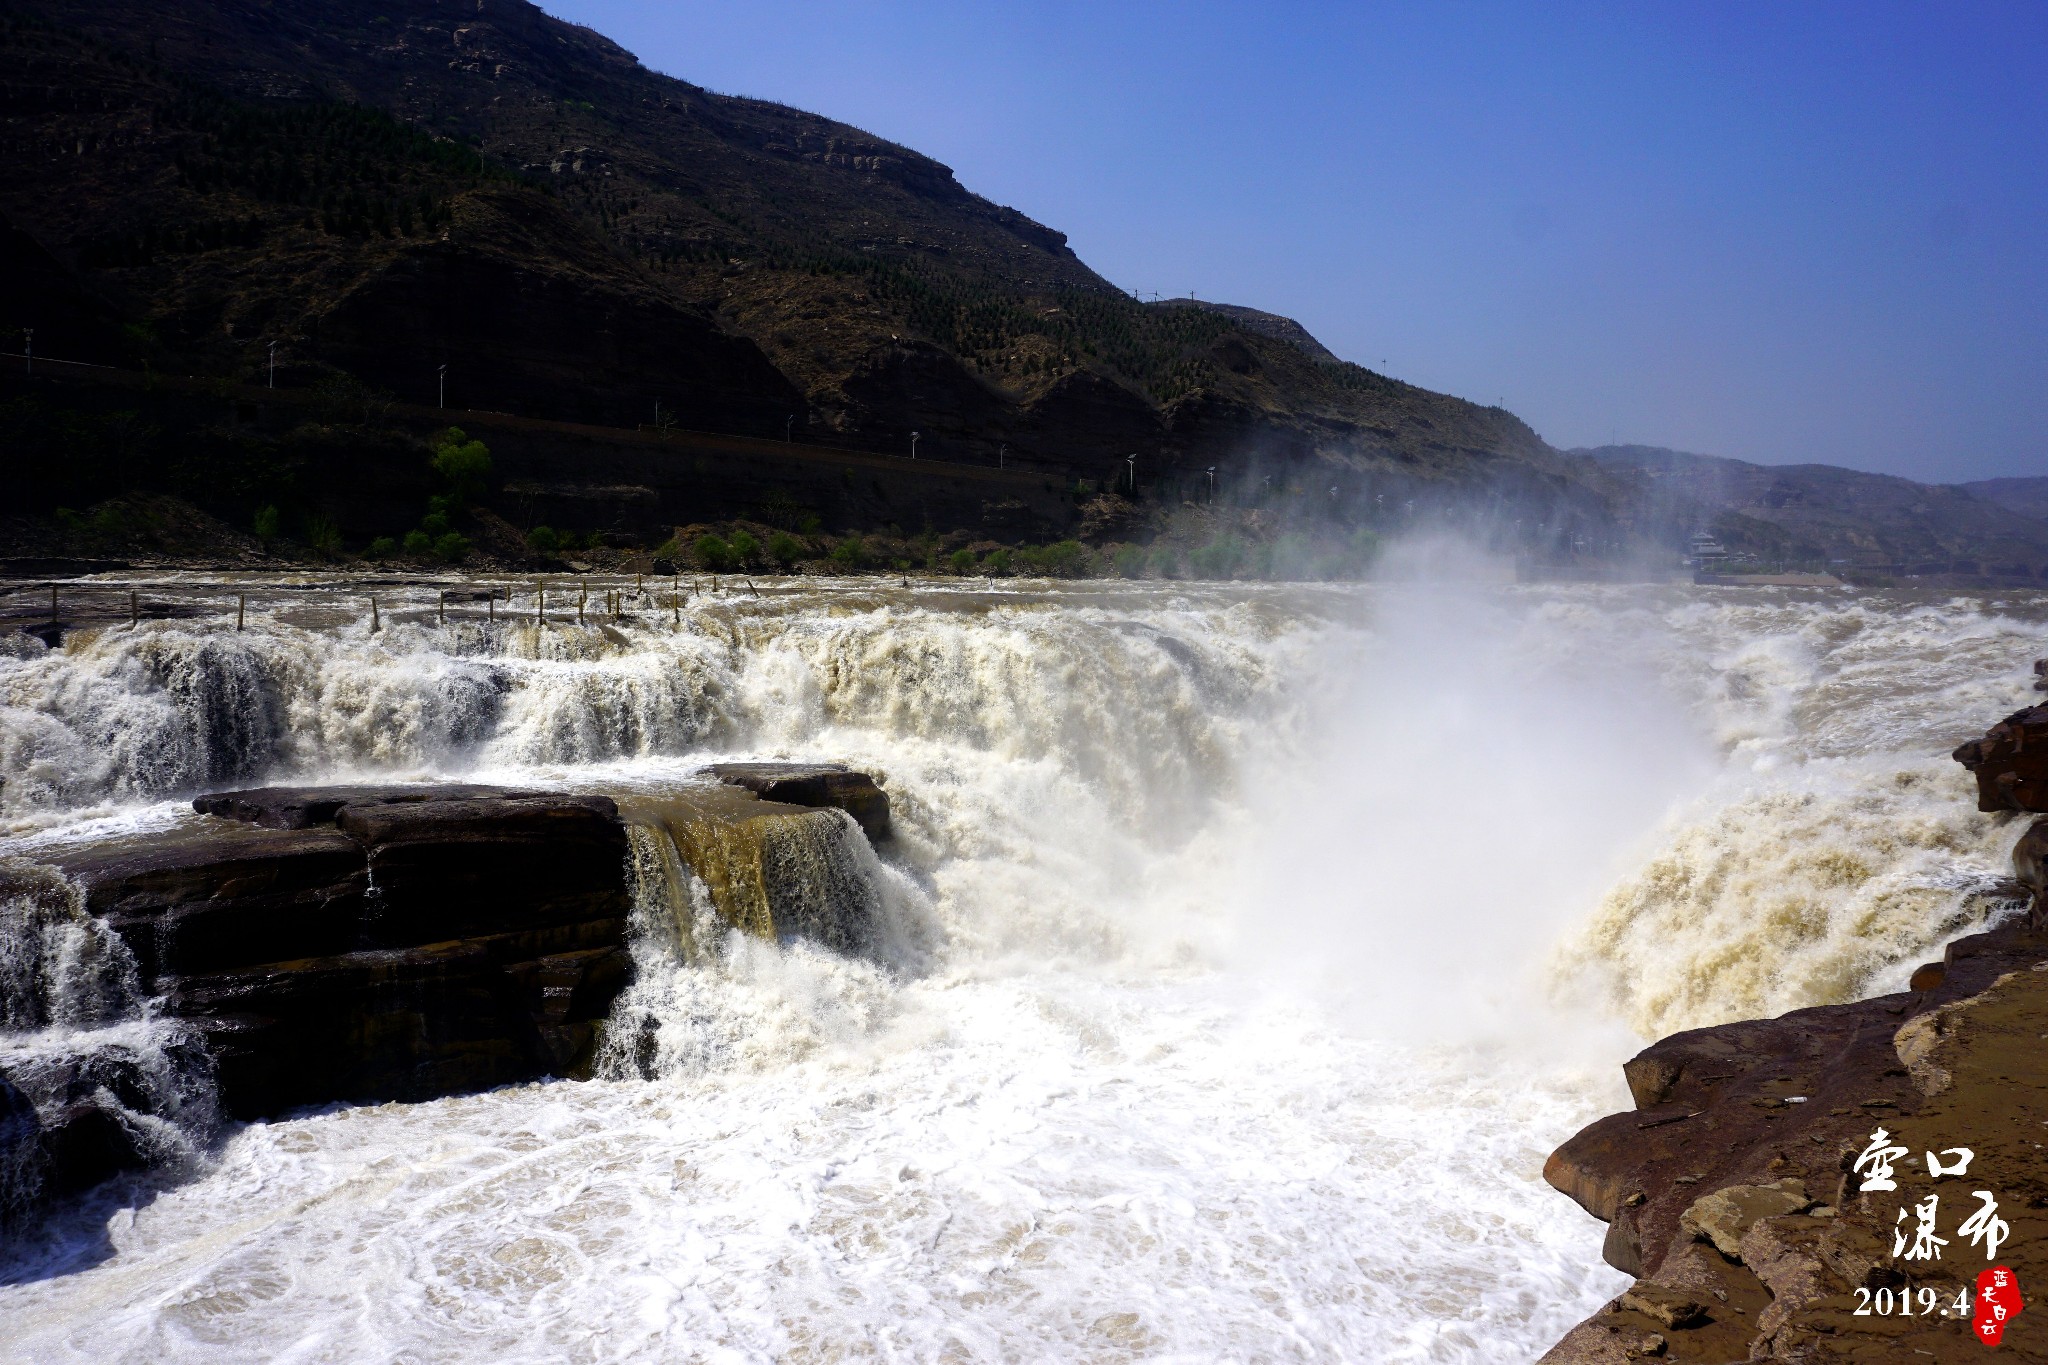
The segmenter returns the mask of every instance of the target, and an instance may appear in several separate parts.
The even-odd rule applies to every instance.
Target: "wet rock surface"
[[[841,765],[780,762],[739,762],[710,765],[704,773],[732,785],[742,787],[769,801],[800,806],[838,808],[852,815],[872,841],[887,838],[891,831],[889,798],[870,775],[853,771]]]
[[[1975,775],[1979,791],[1979,809],[1988,812],[2013,810],[2048,814],[2048,703],[2021,710],[1999,722],[1981,738],[1964,743],[1954,751],[1954,757]]]
[[[29,998],[0,1000],[8,1027],[68,1024],[50,1033],[15,1033],[0,1057],[0,1221],[125,1172],[165,1166],[214,1130],[217,1115],[249,1119],[333,1101],[418,1100],[588,1069],[604,1023],[633,970],[627,940],[636,878],[648,875],[630,840],[662,831],[680,906],[692,876],[707,887],[725,924],[771,937],[804,934],[841,951],[862,951],[874,926],[873,856],[841,810],[871,833],[887,831],[887,798],[870,777],[834,765],[746,764],[667,797],[631,797],[628,820],[610,797],[462,784],[266,788],[208,794],[192,803],[202,818],[0,865],[0,892],[21,924],[91,950],[90,1010],[72,1019]]]
[[[1638,1282],[1544,1355],[1545,1365],[1583,1365],[1648,1357],[1679,1362],[1869,1362],[1978,1360],[1984,1348],[1954,1303],[1992,1263],[2014,1269],[2023,1293],[2048,1285],[2048,943],[2048,890],[2042,875],[2048,820],[2022,836],[2013,858],[2032,910],[1957,941],[1903,993],[1679,1033],[1648,1047],[1623,1067],[1636,1110],[1599,1119],[1555,1151],[1544,1168],[1547,1181],[1609,1225],[1603,1256]],[[2034,809],[2033,745],[2048,760],[2048,707],[2013,716],[1955,755],[1978,775],[1985,809]],[[1958,1228],[1988,1190],[2009,1233],[1993,1260]],[[2005,1336],[2020,1359],[2048,1359],[2048,1328],[2022,1316]],[[1938,1256],[1912,1255],[1919,1210],[1931,1196],[1942,1245]],[[1882,1148],[1899,1148],[1889,1184],[1859,1159],[1883,1132]],[[1878,1290],[1893,1304],[1908,1290],[1932,1312],[1871,1312]],[[1957,1147],[1972,1152],[1965,1173],[1935,1176],[1929,1160],[1955,1162]]]
[[[333,1100],[418,1099],[576,1070],[589,1060],[599,1023],[628,973],[624,830],[610,799],[460,785],[432,787],[274,788],[201,797],[194,807],[214,817],[192,826],[63,853],[52,860],[84,890],[86,907],[126,942],[146,990],[204,1039],[217,1068],[221,1104],[234,1117],[251,1117]]]

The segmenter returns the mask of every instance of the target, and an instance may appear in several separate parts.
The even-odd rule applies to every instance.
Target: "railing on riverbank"
[[[691,604],[734,597],[763,598],[762,581],[750,575],[595,573],[527,577],[491,574],[441,577],[382,575],[319,581],[252,575],[238,580],[193,581],[156,575],[103,575],[0,585],[0,633],[24,632],[55,645],[65,634],[82,629],[130,628],[161,621],[191,621],[240,632],[263,618],[298,627],[335,630],[363,624],[373,633],[399,621],[441,624],[536,625],[679,624]],[[770,593],[786,580],[768,579]],[[819,580],[805,578],[805,587],[815,589]]]

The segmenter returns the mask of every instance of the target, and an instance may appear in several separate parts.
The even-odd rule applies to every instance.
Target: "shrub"
[[[1216,537],[1189,554],[1190,568],[1200,577],[1212,579],[1226,579],[1236,576],[1247,560],[1245,546],[1237,537],[1227,534]]]
[[[106,502],[94,509],[89,524],[92,535],[108,538],[116,538],[137,533],[140,528],[139,520],[127,505],[117,502]]]
[[[336,554],[341,550],[342,538],[339,527],[331,518],[324,516],[313,516],[306,521],[305,532],[307,544],[320,553],[330,555]]]
[[[680,557],[682,552],[679,542],[671,535],[652,552],[654,558],[673,561]]]
[[[816,535],[822,530],[822,519],[814,512],[803,517],[797,529],[802,535]]]
[[[458,563],[465,559],[471,550],[471,542],[463,535],[451,532],[436,539],[433,545],[433,551],[436,557],[447,563]]]
[[[1013,570],[1013,552],[1006,548],[999,548],[988,553],[981,563],[982,574],[990,576],[1007,575]]]
[[[492,470],[492,461],[487,448],[482,442],[469,439],[461,429],[451,427],[435,435],[431,462],[434,470],[447,484],[457,505],[473,500],[485,490]]]
[[[859,536],[849,536],[838,543],[831,552],[831,559],[838,565],[848,570],[858,570],[865,567],[869,561],[869,556],[866,546]]]
[[[452,529],[449,518],[443,512],[433,511],[421,520],[420,528],[431,537],[436,539],[449,533]]]
[[[413,556],[424,556],[430,553],[433,547],[432,539],[423,531],[416,529],[404,536],[403,547],[406,554]]]
[[[735,533],[728,544],[737,567],[751,566],[760,559],[761,547],[757,539],[748,532],[742,530]]]
[[[259,540],[267,543],[278,538],[281,528],[281,519],[278,509],[273,505],[266,505],[255,513],[253,525],[254,532]]]
[[[976,557],[972,551],[964,547],[953,552],[949,558],[948,562],[952,572],[963,576],[972,572],[976,563]]]
[[[769,540],[766,553],[773,562],[786,572],[805,556],[804,546],[797,538],[786,532],[779,532]]]
[[[1144,575],[1147,557],[1147,553],[1143,546],[1132,544],[1125,544],[1116,551],[1114,558],[1114,565],[1116,573],[1125,579],[1137,579]]]
[[[731,544],[715,534],[705,534],[697,540],[693,548],[696,559],[704,568],[714,571],[725,571],[732,567],[736,559]]]
[[[396,555],[399,548],[398,543],[394,538],[386,536],[374,539],[367,547],[365,553],[367,557],[374,559],[388,559]]]
[[[562,544],[560,536],[550,527],[542,525],[532,528],[526,535],[527,545],[536,552],[544,554],[552,554],[559,550]]]
[[[1049,575],[1063,577],[1080,576],[1085,570],[1089,555],[1085,547],[1075,540],[1066,540],[1041,547],[1034,556],[1034,567]]]
[[[341,374],[322,380],[313,390],[322,417],[330,425],[377,426],[389,415],[393,400],[389,395],[368,385],[351,375]]]

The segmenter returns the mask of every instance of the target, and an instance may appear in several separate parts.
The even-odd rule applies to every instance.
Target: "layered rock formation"
[[[1983,1349],[1960,1305],[1989,1265],[2010,1266],[2024,1295],[2048,1285],[2048,1046],[2048,820],[2036,821],[2015,847],[2016,894],[2032,908],[1949,946],[1941,962],[1920,967],[1906,993],[1680,1033],[1647,1048],[1623,1067],[1637,1109],[1598,1120],[1557,1150],[1544,1168],[1547,1180],[1609,1226],[1603,1255],[1638,1281],[1544,1356],[1545,1365],[1591,1365],[1650,1357],[1674,1361],[1876,1362],[1977,1359]],[[2048,707],[2019,712],[1955,754],[1978,775],[1983,810],[2047,812]],[[1959,1233],[1987,1190],[2007,1233],[1996,1251]],[[2015,1320],[2005,1341],[2027,1360],[2048,1357],[2048,1326],[2038,1317]],[[1924,1213],[1944,1242],[1916,1246]],[[1889,1179],[1865,1153],[1892,1152]],[[1965,1170],[1955,1171],[1959,1147],[1971,1153]]]
[[[674,892],[654,899],[678,907],[702,884],[724,925],[767,936],[807,935],[844,952],[868,947],[876,901],[862,827],[879,839],[888,833],[888,799],[871,778],[834,765],[742,764],[665,797],[607,797],[468,785],[285,787],[208,794],[193,803],[204,819],[0,866],[0,922],[10,956],[0,994],[0,1219],[128,1170],[175,1164],[211,1134],[216,1114],[247,1119],[332,1101],[416,1100],[587,1070],[633,962],[628,942],[643,846],[664,848]]]
[[[161,835],[83,848],[54,860],[84,891],[86,909],[116,931],[133,955],[145,989],[197,1031],[217,1065],[221,1100],[228,1113],[245,1118],[331,1100],[415,1099],[574,1070],[589,1059],[599,1021],[627,974],[625,832],[610,798],[471,787],[278,789],[203,797],[194,805],[216,819]]]
[[[891,831],[889,798],[869,775],[835,764],[810,764],[779,762],[718,763],[703,770],[723,782],[749,790],[767,801],[810,807],[835,807],[851,814],[872,841],[888,837]]]

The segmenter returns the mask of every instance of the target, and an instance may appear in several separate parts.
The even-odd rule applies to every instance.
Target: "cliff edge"
[[[1636,1109],[1597,1120],[1552,1153],[1544,1177],[1609,1226],[1603,1256],[1637,1281],[1543,1356],[1541,1365],[1600,1365],[1648,1358],[1678,1362],[1776,1361],[1788,1365],[1978,1359],[1988,1343],[1980,1325],[1990,1320],[2021,1359],[2048,1359],[2048,1315],[2013,1316],[2048,1280],[2048,994],[2048,819],[2037,820],[2015,846],[2016,893],[2030,908],[1949,946],[1942,961],[1919,968],[1908,992],[1684,1032],[1656,1042],[1623,1067]],[[2048,787],[2036,779],[2048,746],[2048,706],[2021,711],[1955,753],[1977,776],[1984,810],[2048,813]],[[2001,1321],[1980,1294],[1980,1277],[2000,1266],[2011,1272]]]

